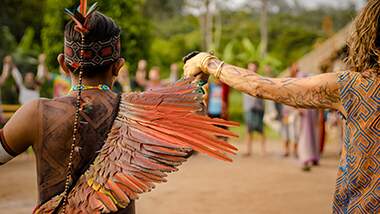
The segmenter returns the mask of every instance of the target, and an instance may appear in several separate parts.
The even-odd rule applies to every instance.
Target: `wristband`
[[[216,76],[215,74],[216,79],[219,79],[221,75],[223,67],[223,66],[225,63],[223,60],[219,65],[216,71]]]
[[[219,59],[213,55],[209,54],[211,55],[208,55],[203,58],[202,58],[200,67],[203,72],[207,72],[208,74],[208,64],[209,60],[214,59]]]
[[[15,157],[16,155],[9,147],[6,143],[5,140],[3,133],[3,130],[0,130],[0,165],[7,163],[9,161]]]

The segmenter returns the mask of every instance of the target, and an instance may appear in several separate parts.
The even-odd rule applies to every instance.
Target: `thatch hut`
[[[312,74],[317,74],[335,71],[337,69],[342,69],[344,66],[343,60],[345,53],[347,47],[346,42],[351,32],[352,26],[352,22],[345,27],[333,36],[317,46],[314,50],[305,55],[304,57],[297,61],[298,64],[301,71],[306,72]],[[283,76],[289,73],[288,72],[284,72]]]

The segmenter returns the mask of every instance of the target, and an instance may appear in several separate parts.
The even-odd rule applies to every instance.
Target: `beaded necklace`
[[[77,91],[82,90],[80,91],[89,90],[97,90],[106,91],[110,91],[111,89],[108,85],[104,84],[99,84],[98,86],[94,86],[80,85],[76,85],[72,86],[70,91]]]

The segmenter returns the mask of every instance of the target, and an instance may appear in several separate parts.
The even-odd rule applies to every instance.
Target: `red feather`
[[[84,16],[82,17],[86,17],[86,16],[87,10],[86,12],[87,8],[87,0],[80,0],[80,13]]]
[[[165,88],[150,92],[124,94],[121,100],[119,112],[107,139],[97,158],[85,174],[79,180],[69,196],[67,211],[74,211],[78,209],[91,213],[109,213],[122,208],[131,200],[138,199],[139,195],[155,188],[155,184],[166,182],[167,173],[175,171],[188,158],[188,154],[192,149],[224,161],[232,161],[228,154],[234,155],[237,149],[232,145],[217,138],[219,136],[230,137],[237,136],[230,131],[216,126],[220,125],[228,127],[237,125],[236,123],[217,119],[212,119],[202,114],[204,107],[202,103],[202,95],[194,93],[197,88],[195,84],[191,84],[192,80],[185,80]],[[42,213],[55,205],[52,199],[38,209]],[[105,188],[107,194],[98,192]]]

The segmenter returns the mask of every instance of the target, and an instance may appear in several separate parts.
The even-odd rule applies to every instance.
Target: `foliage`
[[[201,34],[197,26],[198,21],[195,17],[189,16],[187,17],[178,17],[166,20],[159,23],[154,23],[154,28],[152,36],[154,38],[151,45],[150,54],[149,64],[152,66],[160,66],[162,71],[163,71],[164,75],[169,73],[169,67],[171,63],[180,63],[182,59],[182,56],[184,56],[188,53],[194,50],[199,50],[201,42]],[[178,21],[182,23],[181,25],[177,25]]]
[[[98,2],[100,6],[100,11],[113,18],[122,29],[122,54],[133,67],[136,67],[137,59],[146,58],[149,56],[148,50],[150,45],[149,24],[143,16],[142,13],[143,0],[130,0],[126,1],[114,0],[103,0]],[[79,2],[78,1],[72,0],[64,0],[60,1],[52,0],[46,0],[46,9],[44,17],[44,27],[42,31],[43,50],[48,56],[48,64],[53,67],[58,67],[56,60],[57,55],[63,51],[63,35],[64,25],[68,20],[63,11],[64,8],[71,7]]]
[[[260,49],[260,44],[256,47],[250,39],[245,38],[240,41],[234,40],[227,44],[223,52],[223,58],[226,62],[235,64],[240,66],[245,67],[248,63],[256,61],[263,65],[270,65],[273,70],[276,76],[280,70],[281,66],[281,61],[269,55],[265,57],[261,56]]]
[[[151,17],[158,20],[162,20],[172,18],[181,13],[185,5],[185,0],[145,0],[144,11],[144,15],[147,17]]]
[[[180,62],[182,57],[190,51],[200,49],[202,38],[200,30],[199,13],[189,13],[186,9],[191,1],[187,0],[99,0],[100,11],[113,18],[122,27],[122,51],[123,55],[131,65],[131,72],[135,69],[137,61],[142,58],[147,58],[150,66],[159,65],[167,73],[169,65],[174,62]],[[271,2],[273,8],[278,8],[270,13],[269,20],[269,63],[274,64],[275,70],[280,71],[312,49],[315,44],[327,38],[327,33],[323,31],[322,23],[325,17],[331,17],[333,31],[337,31],[349,22],[356,13],[353,7],[338,9],[323,7],[311,10],[307,10],[299,5],[291,5],[282,0]],[[47,53],[49,66],[57,68],[56,56],[63,50],[63,34],[64,24],[68,21],[68,17],[64,15],[63,9],[78,4],[79,0],[4,0],[0,12],[0,35],[3,39],[0,43],[0,56],[10,52],[25,52],[25,48],[16,51],[17,43],[21,41],[24,33],[31,35],[31,31],[26,31],[28,26],[34,29],[34,36],[32,40],[28,40],[28,45],[24,42],[25,46],[31,49],[32,56],[40,49],[36,46],[42,46],[42,50]],[[260,41],[259,20],[260,11],[254,3],[248,4],[241,8],[231,6],[234,1],[218,1],[217,16],[221,18],[221,27],[222,36],[214,51],[221,56],[225,55],[226,61],[236,64],[245,65],[251,59],[262,61],[258,55],[257,49]],[[279,60],[281,64],[271,62]],[[31,42],[38,45],[30,45]]]
[[[53,0],[46,0],[45,10],[44,17],[44,26],[42,30],[42,44],[43,50],[47,56],[47,62],[50,67],[57,68],[58,64],[56,59],[58,55],[63,52],[63,33],[65,22],[68,20],[64,14],[63,9],[71,6],[78,1],[70,0],[63,0],[59,1]]]
[[[34,29],[30,27],[26,29],[24,34],[19,44],[11,33],[8,27],[4,26],[0,28],[0,36],[3,38],[0,42],[1,47],[0,52],[0,59],[2,59],[8,54],[12,55],[14,61],[18,66],[21,72],[29,71],[33,71],[33,67],[38,63],[36,59],[39,52],[41,48],[35,42],[35,33]]]
[[[37,66],[37,58],[40,52],[41,51],[39,46],[34,41],[35,37],[35,33],[34,29],[29,27],[30,28],[27,28],[20,42],[12,54],[14,60],[21,72],[30,72],[28,71],[36,72],[34,68]]]
[[[122,56],[126,58],[127,61],[130,65],[132,72],[137,67],[137,63],[139,59],[149,59],[149,49],[151,44],[151,40],[150,31],[151,27],[148,19],[144,17],[143,12],[144,0],[101,0],[103,1],[98,1],[100,4],[101,11],[115,20],[117,24],[121,27],[122,31]]]
[[[24,32],[26,28],[30,27],[34,28],[36,33],[35,42],[40,43],[40,33],[42,26],[42,21],[43,17],[42,15],[44,10],[45,0],[1,0],[0,15],[0,26],[7,26],[14,37],[18,42],[23,36]]]
[[[0,27],[0,37],[2,38],[0,41],[0,59],[2,59],[8,54],[14,51],[17,45],[16,39],[14,37],[10,31],[9,27],[5,26],[1,26],[3,27]]]

